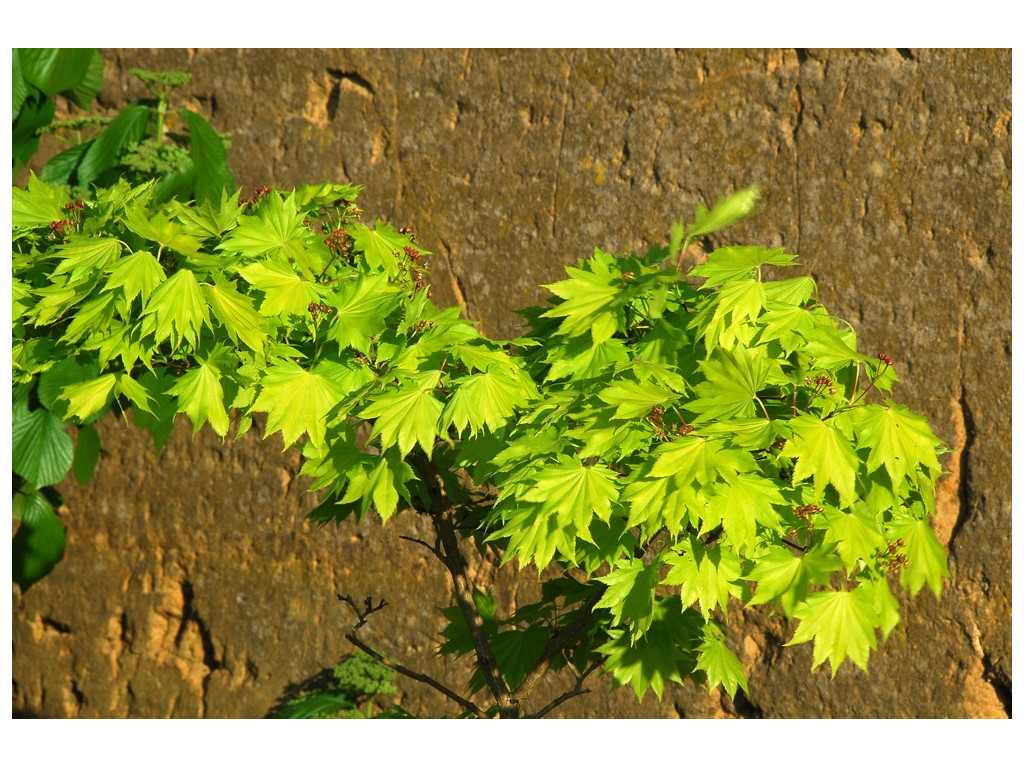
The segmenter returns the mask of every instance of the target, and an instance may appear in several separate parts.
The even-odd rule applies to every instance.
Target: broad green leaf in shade
[[[400,497],[409,499],[405,489],[405,484],[416,478],[411,469],[393,450],[386,450],[383,455],[368,457],[369,470],[365,464],[356,468],[349,476],[350,481],[345,495],[338,503],[345,504],[360,501],[361,514],[365,514],[371,505],[385,522],[395,513]]]
[[[84,110],[88,110],[93,100],[103,88],[104,82],[104,60],[97,49],[88,49],[92,51],[88,56],[84,70],[78,71],[79,82],[71,88],[70,95],[76,104]]]
[[[315,445],[323,445],[327,415],[347,393],[335,380],[314,370],[309,372],[290,360],[283,360],[272,366],[262,380],[260,395],[249,410],[268,413],[266,432],[268,435],[280,430],[286,448],[294,443],[305,432]]]
[[[232,340],[242,342],[257,353],[261,353],[267,338],[264,319],[258,314],[247,297],[237,292],[232,283],[217,276],[213,285],[204,282],[202,286],[203,292],[214,315],[220,322]]]
[[[11,136],[13,166],[19,169],[28,163],[40,145],[40,131],[52,123],[55,115],[55,101],[43,97],[35,91],[27,93],[13,122]]]
[[[594,515],[607,522],[611,513],[611,505],[618,497],[615,472],[599,464],[583,465],[578,458],[563,457],[556,466],[546,468],[534,475],[532,488],[524,494],[523,499],[541,504],[544,513],[557,515],[560,520],[573,522],[578,537],[590,541],[589,529],[591,520]]]
[[[312,278],[310,258],[305,242],[308,232],[303,225],[304,213],[297,210],[293,194],[285,198],[276,192],[271,194],[255,216],[242,215],[239,223],[215,249],[236,253],[246,257],[277,256],[294,261],[307,271],[306,276]]]
[[[17,48],[22,77],[50,97],[72,89],[81,84],[89,72],[92,60],[99,55],[96,48]]]
[[[883,464],[892,481],[892,487],[898,490],[906,480],[919,463],[937,474],[942,471],[935,450],[941,444],[924,419],[905,408],[887,401],[886,406],[869,405],[851,411],[858,429],[858,448],[870,448],[867,463],[868,470],[873,471]]]
[[[768,249],[758,246],[729,246],[713,250],[706,262],[693,268],[689,274],[706,278],[705,288],[723,284],[738,280],[745,280],[758,276],[758,268],[763,265],[791,265],[797,256],[784,253],[784,249]]]
[[[907,565],[900,575],[901,583],[914,597],[926,583],[937,598],[941,593],[943,577],[949,577],[950,573],[948,568],[946,552],[926,519],[905,518],[893,522],[890,529],[894,535],[904,540]]]
[[[543,313],[540,317],[564,318],[558,328],[557,334],[573,337],[589,333],[596,344],[608,340],[623,324],[622,306],[627,298],[621,284],[621,272],[611,268],[607,258],[588,261],[589,269],[566,267],[571,279],[543,286],[564,301]]]
[[[759,195],[759,190],[755,185],[737,191],[714,204],[710,210],[699,204],[695,222],[688,228],[687,241],[693,242],[707,235],[724,228],[749,215],[753,210]]]
[[[460,434],[469,426],[471,436],[486,427],[492,430],[500,428],[514,415],[517,409],[525,405],[535,393],[521,379],[512,377],[499,370],[491,370],[454,380],[450,386],[454,391],[440,419],[442,430],[452,424]]]
[[[708,688],[710,690],[720,685],[728,692],[730,696],[735,696],[738,686],[747,692],[747,681],[741,662],[726,644],[721,632],[710,623],[704,628],[704,639],[697,651],[698,657],[695,669],[706,672]]]
[[[127,304],[133,302],[136,297],[141,295],[143,306],[147,304],[154,291],[166,278],[163,268],[154,256],[146,251],[139,251],[120,259],[109,267],[109,276],[102,291],[110,291],[120,287]]]
[[[15,493],[14,506],[20,508],[20,525],[12,540],[12,579],[24,592],[49,573],[62,558],[66,544],[66,534],[63,526],[50,504],[38,490],[29,494]]]
[[[93,142],[79,164],[77,171],[78,183],[83,186],[89,186],[104,172],[114,167],[124,151],[144,138],[151,112],[150,106],[135,104],[124,108],[117,116]]]
[[[390,225],[383,223],[378,219],[373,230],[362,224],[357,224],[349,229],[354,242],[355,250],[363,252],[367,263],[371,268],[385,271],[389,275],[393,276],[397,274],[398,266],[394,253],[402,250],[408,246],[414,246],[410,236],[395,231]],[[420,253],[426,254],[430,253],[421,250]]]
[[[687,608],[695,602],[699,603],[701,614],[707,619],[716,606],[726,611],[729,595],[740,597],[744,589],[739,583],[741,576],[741,567],[739,558],[732,550],[719,546],[709,550],[693,536],[673,548],[664,560],[672,567],[661,583],[671,586],[679,586],[682,605]]]
[[[825,539],[825,545],[834,545],[846,568],[851,569],[861,560],[870,562],[875,552],[885,545],[885,537],[875,514],[862,502],[857,501],[848,512],[826,508],[825,517],[827,528]]]
[[[746,418],[754,416],[758,411],[754,398],[767,383],[772,365],[770,360],[739,347],[730,352],[719,350],[708,360],[700,364],[707,381],[695,385],[695,391],[699,398],[683,405],[685,409],[697,414],[694,419],[695,423],[718,419]]]
[[[222,373],[216,365],[209,363],[203,363],[186,371],[167,392],[178,397],[177,411],[188,415],[193,425],[193,434],[197,433],[207,420],[218,436],[224,437],[228,430],[230,420],[224,404],[224,391],[221,382]]]
[[[884,623],[875,608],[875,600],[870,587],[862,585],[850,591],[821,591],[810,594],[805,603],[794,610],[794,615],[800,622],[791,641],[786,645],[793,645],[814,640],[813,669],[828,659],[833,679],[841,665],[847,658],[860,668],[866,670],[870,651],[877,647],[876,629]]]
[[[133,232],[146,240],[159,244],[161,249],[166,248],[186,256],[195,256],[203,245],[199,239],[187,233],[182,223],[171,221],[162,212],[151,215],[140,205],[126,207],[123,219],[125,225]]]
[[[797,458],[792,477],[794,484],[813,475],[815,490],[820,497],[824,494],[826,485],[832,485],[838,492],[844,506],[852,505],[855,497],[855,478],[860,462],[850,441],[829,421],[824,421],[817,416],[802,414],[789,421],[794,434],[787,442],[781,456]]]
[[[12,470],[37,488],[54,485],[64,478],[72,465],[74,449],[72,440],[59,419],[46,409],[29,410],[25,402],[16,402],[13,407],[13,415],[11,454]]]
[[[346,281],[330,299],[335,312],[326,336],[338,343],[342,350],[350,346],[365,354],[371,346],[371,337],[379,335],[385,328],[390,314],[401,302],[401,294],[390,282],[387,276],[382,274],[360,275],[357,279]]]
[[[778,600],[787,616],[792,617],[796,606],[805,600],[810,585],[824,585],[828,583],[830,576],[840,568],[841,562],[836,556],[816,546],[798,557],[785,546],[772,546],[757,556],[755,568],[744,577],[757,583],[757,588],[748,605],[756,605]]]
[[[274,260],[268,260],[248,265],[237,270],[240,275],[255,288],[264,292],[264,298],[259,308],[260,315],[271,317],[291,315],[306,316],[310,303],[318,303],[321,298],[321,293],[316,283],[305,279],[289,267],[281,264]]]
[[[629,624],[630,637],[634,639],[644,634],[650,627],[654,619],[655,591],[659,582],[659,573],[662,563],[656,558],[651,564],[645,564],[641,559],[631,560],[627,563],[616,563],[610,574],[594,579],[608,586],[595,608],[607,608],[612,615],[615,625]]]
[[[625,630],[611,629],[608,633],[609,640],[596,649],[607,656],[603,670],[612,674],[614,688],[630,684],[638,700],[642,700],[649,687],[661,700],[666,682],[680,682],[695,669],[697,649],[703,640],[704,622],[696,612],[683,609],[677,597],[672,596],[656,600],[651,624],[646,633],[635,639]]]
[[[75,178],[77,170],[81,160],[92,145],[92,141],[87,141],[80,144],[75,145],[49,159],[40,171],[39,178],[50,185],[70,185]]]
[[[540,624],[533,624],[521,630],[515,629],[499,632],[490,642],[498,663],[499,670],[511,690],[515,689],[538,662],[546,647],[549,637],[546,627]]]
[[[65,219],[64,205],[70,201],[66,194],[59,188],[49,186],[30,172],[30,178],[26,188],[12,187],[12,228],[16,232],[49,226],[51,222]]]
[[[231,191],[235,184],[234,178],[227,165],[226,149],[223,140],[203,117],[187,109],[183,108],[178,111],[188,125],[189,133],[190,154],[195,164],[196,174],[194,189],[194,197],[197,202],[220,200],[222,195]]]
[[[80,484],[88,483],[98,463],[101,445],[99,435],[93,427],[86,425],[78,426],[73,464],[73,471],[76,481]]]
[[[750,474],[740,474],[727,477],[724,487],[719,485],[719,492],[708,501],[703,530],[712,528],[720,522],[735,551],[741,555],[748,554],[757,542],[757,524],[771,530],[779,529],[781,520],[774,507],[786,504],[775,482],[766,478]]]
[[[194,273],[187,269],[180,269],[156,288],[143,313],[144,317],[153,316],[143,327],[146,332],[152,332],[158,342],[170,339],[175,347],[184,339],[195,345],[202,325],[210,326],[208,307]]]
[[[53,253],[63,259],[54,270],[53,275],[69,274],[69,280],[74,283],[87,276],[91,271],[101,269],[110,261],[117,258],[121,252],[121,243],[117,239],[109,237],[73,237],[65,244],[57,247]]]
[[[375,419],[372,436],[380,436],[381,448],[386,449],[397,443],[401,457],[408,454],[418,442],[428,457],[432,454],[434,442],[438,434],[437,427],[444,405],[432,395],[432,388],[417,387],[412,389],[402,389],[375,397],[359,416],[366,419]]]
[[[617,407],[613,419],[633,419],[648,414],[655,406],[663,406],[672,399],[673,393],[650,381],[636,383],[627,380],[617,382],[598,393],[598,397],[604,402]]]
[[[67,416],[75,417],[84,422],[94,415],[104,410],[110,402],[117,379],[116,374],[109,373],[96,378],[65,386],[60,398],[68,401]]]

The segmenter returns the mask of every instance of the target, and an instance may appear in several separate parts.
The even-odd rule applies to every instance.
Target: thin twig
[[[363,606],[363,611],[358,607],[353,599],[349,596],[338,593],[337,597],[340,601],[347,602],[356,614],[358,619],[358,623],[353,625],[352,629],[357,629],[363,626],[366,622],[367,617],[387,606],[389,604],[382,598],[377,606],[373,606],[372,597],[368,596],[364,599]]]
[[[571,689],[562,694],[530,717],[537,719],[542,718],[557,707],[576,696],[585,694],[590,692],[590,689],[583,689],[582,684],[587,677],[600,666],[601,662],[599,661],[592,664],[582,675],[577,678],[576,685]]]
[[[487,718],[488,716],[482,709],[472,702],[460,696],[429,676],[414,671],[400,664],[391,661],[380,653],[357,638],[353,632],[349,632],[345,636],[348,641],[387,667],[405,676],[430,686],[461,706],[465,710],[470,712],[478,717]]]
[[[424,547],[438,558],[443,561],[444,557],[437,547],[429,544],[423,540],[408,536],[402,535],[398,538],[418,544]]]

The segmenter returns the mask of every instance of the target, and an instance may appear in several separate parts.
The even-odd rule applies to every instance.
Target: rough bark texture
[[[183,101],[232,134],[229,160],[242,187],[335,180],[362,183],[366,216],[413,227],[432,257],[436,298],[460,306],[491,335],[509,338],[518,329],[513,309],[536,302],[562,269],[598,247],[616,251],[644,248],[667,237],[668,223],[732,189],[757,182],[764,190],[759,215],[725,232],[724,239],[789,248],[816,279],[826,307],[853,322],[866,352],[884,351],[897,359],[898,399],[924,414],[950,449],[938,500],[940,537],[950,550],[952,578],[940,601],[925,593],[904,605],[904,624],[872,658],[869,675],[845,664],[833,681],[824,666],[812,675],[810,646],[784,647],[793,627],[765,612],[732,616],[732,639],[750,677],[750,696],[712,696],[689,685],[643,701],[591,678],[592,694],[572,699],[558,714],[579,717],[1006,717],[1011,706],[1011,229],[1011,52],[900,49],[849,51],[582,51],[106,50],[108,83],[101,105],[111,111],[144,94],[128,68],[187,69],[195,74]],[[204,429],[193,442],[183,423],[157,457],[146,435],[109,418],[99,424],[105,452],[92,485],[64,484],[68,555],[49,577],[13,602],[13,699],[15,711],[29,716],[262,717],[285,691],[351,652],[342,635],[352,618],[335,591],[385,598],[391,606],[374,616],[359,636],[414,668],[431,672],[460,691],[465,665],[437,660],[438,607],[450,604],[450,588],[428,553],[398,536],[426,537],[425,523],[403,513],[382,529],[374,521],[318,531],[302,519],[316,500],[301,490],[296,455],[252,435],[226,446]],[[474,564],[506,607],[537,594],[537,575]],[[440,693],[403,683],[403,705],[434,717],[454,711]],[[554,676],[536,695],[540,703],[572,686]]]

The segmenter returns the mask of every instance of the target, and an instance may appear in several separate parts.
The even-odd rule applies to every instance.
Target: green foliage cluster
[[[132,69],[130,73],[145,84],[152,98],[131,103],[112,118],[84,115],[54,121],[56,96],[63,96],[82,109],[87,109],[103,85],[104,62],[96,49],[12,49],[13,63],[14,167],[25,166],[38,147],[41,133],[53,133],[71,146],[48,161],[40,171],[39,178],[52,185],[68,185],[78,197],[89,197],[92,186],[106,187],[122,179],[134,184],[156,179],[155,197],[159,202],[171,199],[219,200],[222,191],[234,189],[234,178],[227,165],[225,141],[202,116],[184,107],[169,113],[172,91],[191,80],[190,73]],[[183,134],[166,130],[171,116],[179,120]]]
[[[178,412],[226,437],[246,433],[256,415],[304,456],[302,472],[324,499],[311,516],[324,523],[376,512],[384,522],[403,508],[429,517],[437,539],[423,543],[452,575],[456,604],[448,610],[442,653],[477,655],[472,688],[488,690],[496,704],[487,711],[436,684],[471,714],[540,715],[579,692],[586,676],[599,668],[641,696],[690,679],[734,693],[748,682],[728,643],[728,605],[774,604],[798,623],[791,643],[814,642],[814,666],[828,659],[833,674],[846,659],[866,669],[869,655],[900,621],[896,589],[941,591],[945,554],[930,527],[941,445],[924,419],[889,399],[897,378],[891,358],[860,353],[854,330],[821,307],[811,278],[767,279],[796,260],[782,249],[723,246],[683,277],[674,260],[682,247],[750,213],[757,192],[745,189],[672,229],[671,245],[640,254],[595,252],[550,286],[547,305],[523,311],[530,330],[513,341],[489,340],[454,310],[434,305],[422,262],[427,253],[409,232],[360,222],[356,187],[327,184],[186,203],[160,200],[155,182],[113,184],[81,203],[37,178],[13,193],[13,245],[15,450],[23,526],[41,536],[56,516],[37,489],[75,466],[86,477],[99,447],[90,423],[112,409],[147,429],[161,446]],[[502,616],[492,598],[469,583],[459,540],[546,573],[542,601]],[[548,668],[570,670],[577,686],[547,707],[528,710],[530,690]],[[73,223],[55,230],[71,206]]]
[[[345,718],[351,719],[404,717],[407,713],[395,704],[380,708],[376,697],[398,692],[393,682],[397,673],[361,651],[332,667],[329,685],[305,691],[285,702],[272,713],[274,718],[305,719]]]

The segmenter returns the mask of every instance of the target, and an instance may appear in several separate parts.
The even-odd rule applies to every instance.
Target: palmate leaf
[[[389,315],[400,305],[401,293],[391,283],[384,273],[358,276],[355,280],[345,281],[335,294],[328,299],[334,310],[334,316],[326,335],[338,343],[342,350],[351,347],[363,353],[369,352],[372,337],[380,334],[387,325]]]
[[[440,417],[440,427],[443,431],[452,425],[462,434],[468,425],[471,435],[475,435],[485,427],[492,430],[500,428],[515,414],[516,410],[526,404],[534,393],[519,378],[514,378],[496,370],[491,370],[452,381],[454,392]]]
[[[87,276],[92,271],[101,269],[110,261],[117,258],[121,252],[121,243],[117,239],[109,237],[71,237],[67,243],[57,247],[53,253],[63,259],[52,273],[54,275],[69,274],[69,282],[75,282]]]
[[[942,471],[935,451],[941,444],[924,419],[905,408],[887,401],[885,406],[877,405],[868,405],[849,412],[857,427],[858,447],[871,449],[866,464],[870,473],[883,464],[892,481],[892,488],[899,489],[913,474],[914,468],[919,464],[927,468],[936,476]]]
[[[310,232],[303,225],[305,214],[297,209],[294,194],[284,198],[277,192],[271,194],[256,215],[242,215],[238,224],[215,249],[247,257],[276,256],[292,260],[304,270],[308,279],[314,277],[310,254],[304,243]]]
[[[664,561],[672,567],[661,583],[670,586],[679,586],[682,605],[688,609],[695,601],[699,603],[700,612],[706,620],[717,605],[725,612],[730,595],[738,597],[744,593],[740,582],[741,566],[739,558],[732,550],[719,546],[708,550],[695,536],[691,536],[672,548]]]
[[[624,324],[623,306],[628,297],[622,287],[622,271],[613,267],[614,261],[610,256],[597,250],[594,258],[587,263],[590,269],[569,267],[565,269],[571,279],[543,286],[564,301],[543,313],[540,317],[564,318],[556,333],[572,337],[590,333],[597,344],[608,339]]]
[[[357,224],[350,229],[355,250],[363,252],[367,263],[373,269],[382,270],[391,277],[398,273],[398,264],[394,254],[406,247],[412,247],[414,243],[409,235],[397,232],[389,225],[383,223],[378,219],[373,230],[362,224]],[[429,255],[428,251],[417,248],[422,255]]]
[[[635,640],[649,629],[654,619],[655,591],[659,582],[659,574],[662,563],[658,558],[646,565],[641,559],[630,560],[626,563],[616,563],[609,574],[595,579],[608,587],[594,608],[598,609],[607,608],[613,617],[613,626],[629,624],[629,636]]]
[[[757,275],[758,268],[763,265],[791,265],[797,257],[791,254],[786,254],[782,248],[770,250],[759,246],[728,246],[714,250],[709,256],[706,262],[695,267],[690,271],[690,275],[706,277],[705,287],[711,287],[728,283],[737,280],[747,280]]]
[[[725,441],[689,434],[658,445],[652,453],[656,459],[648,474],[652,477],[674,477],[680,484],[695,481],[701,485],[707,485],[720,476],[730,475],[739,472],[756,471],[757,465],[748,452],[725,448]]]
[[[167,392],[178,397],[177,411],[187,413],[193,425],[193,435],[197,433],[204,423],[208,421],[218,436],[223,438],[227,433],[230,421],[224,403],[224,390],[221,382],[222,372],[216,365],[209,363],[203,363],[184,373]]]
[[[294,315],[303,316],[308,314],[308,308],[311,303],[319,303],[323,292],[315,282],[306,279],[287,266],[273,259],[249,264],[236,270],[253,287],[264,292],[264,298],[259,308],[259,314],[268,317]]]
[[[907,566],[901,573],[901,584],[915,597],[926,583],[936,597],[940,596],[943,578],[950,576],[947,560],[946,552],[927,520],[910,518],[892,522],[891,533],[904,540]]]
[[[632,419],[648,414],[655,406],[664,406],[674,397],[672,392],[650,381],[637,383],[626,380],[617,382],[603,390],[598,395],[599,399],[610,405],[617,406],[613,419]]]
[[[722,633],[711,622],[704,627],[704,639],[697,650],[698,658],[695,668],[704,672],[707,677],[707,686],[710,690],[720,685],[734,698],[738,686],[746,692],[748,684],[741,662],[726,644]]]
[[[143,305],[147,304],[154,291],[166,278],[163,268],[154,256],[146,251],[139,251],[120,259],[109,267],[109,275],[103,290],[107,292],[121,287],[124,300],[130,304],[136,297],[141,295]]]
[[[147,318],[143,325],[143,331],[154,335],[157,342],[169,339],[176,348],[183,339],[196,345],[200,330],[204,326],[210,326],[209,311],[198,282],[193,271],[186,269],[180,269],[156,288],[143,313],[143,317]]]
[[[813,474],[815,490],[819,496],[824,495],[826,485],[832,485],[837,491],[844,506],[852,505],[855,497],[854,489],[856,473],[860,462],[851,443],[834,424],[834,420],[826,421],[812,415],[802,414],[789,421],[793,431],[793,437],[788,440],[781,454],[785,457],[795,457],[797,460],[793,470],[793,482],[797,483]]]
[[[832,573],[839,569],[841,562],[836,556],[819,547],[813,548],[798,557],[783,546],[773,546],[758,556],[755,567],[744,578],[757,582],[756,592],[747,604],[756,605],[778,600],[787,616],[792,617],[796,606],[805,600],[810,585],[826,585]]]
[[[30,172],[30,178],[26,188],[12,187],[12,227],[15,233],[48,226],[53,221],[64,220],[66,212],[63,207],[71,200],[60,187],[51,187],[35,176],[34,172]]]
[[[264,320],[255,310],[247,297],[237,292],[232,283],[217,276],[213,285],[206,283],[202,285],[203,292],[214,314],[223,326],[232,340],[241,341],[256,353],[262,353],[267,337]]]
[[[117,374],[109,373],[98,377],[63,387],[60,399],[68,401],[67,416],[74,417],[84,423],[97,414],[103,411],[110,403],[117,381]]]
[[[561,345],[551,344],[546,361],[551,366],[545,378],[545,382],[555,381],[565,378],[574,381],[593,377],[610,364],[629,362],[629,351],[622,339],[610,338],[598,343],[589,336],[580,336],[571,339],[566,343]]]
[[[829,590],[812,593],[805,602],[794,610],[794,616],[800,621],[789,646],[814,640],[813,669],[828,659],[833,679],[844,660],[848,659],[862,669],[866,670],[870,651],[877,647],[876,629],[883,626],[884,620],[876,608],[876,602],[871,585],[862,584],[850,591],[835,591]]]
[[[438,434],[438,422],[443,410],[443,404],[433,396],[430,385],[411,388],[403,388],[398,391],[380,395],[372,399],[369,406],[359,414],[361,418],[376,420],[370,437],[379,436],[382,450],[397,444],[402,457],[406,456],[418,443],[428,457],[432,455],[434,442]]]
[[[719,492],[708,500],[701,531],[710,530],[720,523],[737,553],[741,555],[748,554],[757,543],[757,525],[774,531],[782,526],[781,518],[774,508],[787,504],[773,480],[751,474],[728,475],[724,486],[719,486]]]
[[[773,369],[778,363],[738,346],[732,351],[717,350],[710,359],[701,363],[701,368],[707,380],[695,386],[698,399],[682,404],[685,409],[696,414],[694,424],[719,419],[745,418],[754,416],[757,410],[754,399],[768,381]]]
[[[614,687],[630,685],[641,702],[649,688],[661,700],[666,682],[672,681],[679,683],[695,669],[697,649],[703,640],[704,620],[695,612],[682,607],[677,597],[671,596],[656,600],[650,627],[642,636],[633,639],[626,630],[608,630],[608,641],[596,649],[607,656],[603,670],[612,675]]]
[[[241,213],[239,202],[241,191],[240,189],[229,195],[226,190],[219,195],[219,204],[215,205],[212,199],[205,200],[199,205],[186,205],[178,201],[171,201],[168,208],[183,225],[185,233],[202,240],[215,237],[220,237],[235,226]]]
[[[411,469],[394,450],[387,450],[380,456],[368,456],[348,474],[349,485],[344,496],[340,499],[339,504],[351,504],[359,501],[360,515],[364,515],[371,506],[377,511],[383,521],[387,521],[397,509],[399,498],[409,499],[405,486],[416,477]]]
[[[594,515],[607,523],[611,512],[612,503],[618,498],[615,472],[598,464],[587,466],[574,457],[562,457],[556,466],[546,468],[534,475],[532,488],[523,495],[523,500],[539,503],[543,514],[555,515],[560,521],[573,522],[577,536],[593,543],[589,531],[591,521]]]
[[[857,501],[848,512],[826,508],[825,517],[827,528],[825,539],[825,545],[834,545],[846,568],[851,569],[861,560],[870,561],[876,551],[885,545],[885,538],[877,517],[864,502]]]
[[[260,383],[262,389],[249,411],[268,413],[266,432],[268,435],[281,430],[285,448],[296,442],[303,433],[308,434],[310,441],[317,445],[323,445],[328,413],[340,402],[347,393],[335,379],[317,370],[307,371],[291,360],[282,360],[270,367]]]
[[[146,240],[159,244],[162,248],[166,248],[186,256],[196,256],[202,244],[198,238],[188,234],[180,223],[171,221],[162,213],[151,214],[141,205],[130,205],[124,211],[123,220],[128,229]]]

